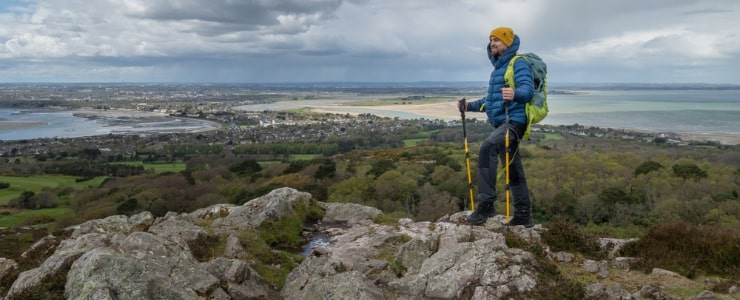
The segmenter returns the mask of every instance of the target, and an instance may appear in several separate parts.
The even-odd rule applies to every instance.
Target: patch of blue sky
[[[18,13],[24,11],[26,7],[32,5],[32,1],[26,0],[0,0],[0,14],[11,13]]]

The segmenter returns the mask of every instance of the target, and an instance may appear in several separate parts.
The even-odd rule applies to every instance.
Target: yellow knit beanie
[[[502,41],[508,48],[513,42],[514,38],[514,34],[512,29],[508,27],[499,27],[492,30],[489,37],[495,37],[499,40]]]

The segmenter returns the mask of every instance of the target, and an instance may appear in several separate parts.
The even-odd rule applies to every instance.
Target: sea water
[[[547,97],[550,111],[548,117],[541,123],[553,125],[568,125],[577,124],[587,126],[610,128],[620,128],[661,132],[674,132],[698,134],[721,134],[740,135],[740,90],[712,90],[626,90],[604,91],[581,91],[570,94],[552,94]]]
[[[19,111],[16,109],[0,109],[0,119],[13,121],[36,122],[48,123],[44,125],[25,128],[19,128],[0,130],[0,140],[16,140],[40,138],[53,137],[73,137],[90,136],[104,134],[108,132],[102,125],[95,121],[73,116],[73,112],[67,111]]]
[[[0,119],[11,121],[47,123],[28,127],[8,128],[0,130],[0,140],[19,140],[41,138],[66,138],[114,134],[147,134],[181,132],[195,132],[218,128],[218,124],[204,120],[172,117],[156,121],[137,119],[136,114],[124,117],[127,122],[120,122],[110,123],[110,117],[106,118],[90,119],[80,116],[75,116],[73,111],[31,110],[25,111],[14,109],[6,109],[0,108]]]

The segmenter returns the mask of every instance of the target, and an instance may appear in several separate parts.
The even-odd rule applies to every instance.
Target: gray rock
[[[629,257],[617,257],[612,260],[611,265],[616,268],[625,270],[629,270],[630,269],[632,264],[638,260],[637,258]]]
[[[245,261],[223,258],[217,258],[213,260],[205,263],[202,263],[208,272],[216,277],[224,283],[235,283],[239,284],[242,283],[250,278],[253,271]]]
[[[227,258],[241,258],[246,257],[247,253],[238,238],[235,234],[230,234],[227,239],[226,244],[224,251],[224,256]]]
[[[188,214],[169,213],[155,220],[149,211],[129,217],[121,215],[91,221],[67,228],[71,237],[60,242],[57,237],[47,236],[35,244],[29,251],[52,253],[39,267],[21,273],[9,289],[6,297],[13,297],[27,290],[39,287],[45,278],[66,276],[65,292],[68,299],[204,299],[273,299],[278,297],[278,291],[252,270],[247,261],[238,260],[249,256],[238,241],[238,230],[259,226],[264,221],[278,219],[292,212],[294,205],[301,204],[310,205],[311,195],[284,187],[249,202],[242,206],[217,205]],[[228,236],[227,257],[216,258],[201,264],[193,256],[187,243],[211,232],[202,225],[213,225],[218,233]],[[389,265],[387,261],[375,259],[365,262],[365,269],[385,269]],[[13,263],[3,260],[0,264],[4,274],[13,269]],[[373,285],[368,285],[368,295],[379,292]],[[358,279],[351,287],[367,283]],[[386,234],[386,238],[393,238],[393,234]]]
[[[682,277],[681,275],[675,272],[659,268],[653,268],[651,274],[654,275],[661,276],[674,277],[679,278],[677,277]]]
[[[351,203],[334,203],[318,202],[320,207],[325,210],[325,214],[321,222],[330,223],[348,223],[353,224],[363,220],[372,220],[383,213],[379,209]]]
[[[635,299],[630,292],[626,290],[621,287],[621,284],[615,284],[615,285],[608,287],[606,290],[607,299],[613,299],[628,300]]]
[[[403,266],[410,272],[415,272],[420,269],[424,261],[437,251],[439,242],[439,236],[425,240],[417,238],[403,244],[398,250],[395,256],[395,261],[399,263]]]
[[[603,294],[605,294],[607,289],[606,285],[605,285],[601,283],[593,283],[586,286],[586,288],[585,295],[587,299],[601,299]]]
[[[69,271],[65,288],[67,298],[78,299],[87,299],[94,290],[105,288],[113,290],[119,299],[199,299],[198,294],[208,294],[219,288],[219,280],[204,270],[192,256],[185,242],[178,237],[171,239],[145,232],[134,232],[117,244],[110,247],[100,247],[86,253],[76,260]]]
[[[608,258],[615,258],[618,253],[624,245],[639,240],[635,238],[631,239],[627,239],[605,238],[599,238],[598,242],[601,250],[608,254]]]
[[[670,300],[674,299],[662,291],[662,290],[659,286],[653,285],[647,285],[642,287],[639,291],[635,293],[634,298],[642,299],[644,298],[648,299],[665,300]]]
[[[69,228],[73,231],[70,237],[75,238],[85,234],[92,233],[106,234],[113,235],[118,233],[123,234],[127,234],[133,231],[144,230],[154,221],[153,217],[150,212],[143,212],[129,218],[129,217],[122,215],[116,215],[101,219],[88,221],[79,225],[72,226]]]
[[[13,260],[12,259],[0,258],[0,281],[4,281],[5,277],[11,272],[17,268],[18,268],[18,264]]]
[[[362,273],[355,271],[350,271],[339,261],[329,257],[319,257],[309,256],[296,268],[290,273],[288,277],[281,293],[282,297],[287,300],[294,299],[346,299],[350,300],[365,299],[385,299],[383,292],[380,288],[375,286]]]
[[[99,247],[107,245],[110,241],[107,237],[101,234],[91,233],[73,239],[62,241],[56,251],[42,263],[39,267],[22,272],[13,283],[6,296],[9,298],[14,295],[19,294],[25,290],[40,286],[43,280],[50,277],[58,274],[61,272],[66,272],[68,267],[77,259],[86,252]]]
[[[463,242],[440,250],[424,261],[419,271],[405,276],[389,283],[390,288],[400,293],[415,297],[421,296],[430,298],[453,299],[461,297],[470,287],[472,283],[478,282],[483,286],[495,287],[505,285],[510,289],[522,292],[531,291],[535,286],[534,277],[528,269],[514,262],[533,262],[533,256],[522,251],[514,250],[508,252],[504,245],[492,239],[483,239],[472,242]]]
[[[715,294],[713,292],[706,290],[704,290],[698,295],[694,298],[692,299],[699,300],[713,300],[717,298]]]
[[[331,251],[326,248],[322,247],[314,247],[312,248],[311,249],[311,255],[316,256],[326,256],[330,255]]]
[[[589,259],[584,261],[581,267],[582,270],[589,273],[597,273],[599,270],[599,263],[593,260],[592,260]]]
[[[567,252],[549,252],[548,254],[549,258],[554,260],[558,262],[572,262],[575,257],[576,256],[572,254]]]
[[[195,219],[199,219],[212,220],[218,218],[222,218],[228,216],[234,208],[239,207],[232,204],[216,204],[205,208],[198,209],[189,214],[191,218]]]
[[[734,294],[738,292],[740,290],[737,285],[733,285],[729,288],[728,289],[727,293],[730,294]]]
[[[603,261],[585,260],[581,268],[585,271],[591,273],[597,274],[601,278],[607,278],[609,274],[608,269],[608,261]]]
[[[200,237],[208,235],[207,231],[203,228],[194,224],[189,215],[185,214],[176,215],[172,214],[159,219],[152,225],[149,227],[148,232],[159,235],[171,237],[176,236],[181,238],[186,241],[192,241],[196,240]]]
[[[259,226],[264,222],[278,220],[292,212],[294,205],[298,202],[302,202],[305,206],[309,205],[312,198],[311,194],[304,192],[300,192],[294,189],[288,188],[279,188],[261,197],[248,201],[244,205],[233,208],[227,216],[223,217],[217,217],[210,226],[221,231],[230,230],[238,230],[255,228]]]
[[[221,286],[227,286],[228,294],[235,299],[268,299],[272,297],[271,287],[255,271],[251,269],[247,262],[235,259],[217,258],[209,262],[201,263],[207,271],[218,278]]]

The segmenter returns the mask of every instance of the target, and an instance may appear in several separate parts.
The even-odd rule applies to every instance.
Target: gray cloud
[[[485,81],[491,69],[484,50],[490,29],[499,26],[511,26],[522,39],[522,51],[537,52],[548,61],[552,82],[689,82],[693,81],[735,83],[733,66],[740,65],[740,22],[737,18],[740,2],[732,0],[693,1],[685,0],[615,1],[564,0],[560,1],[524,0],[411,0],[397,1],[375,0],[209,0],[31,0],[14,2],[0,7],[0,81],[222,81],[226,82],[269,81],[412,81],[440,80],[459,81]]]

